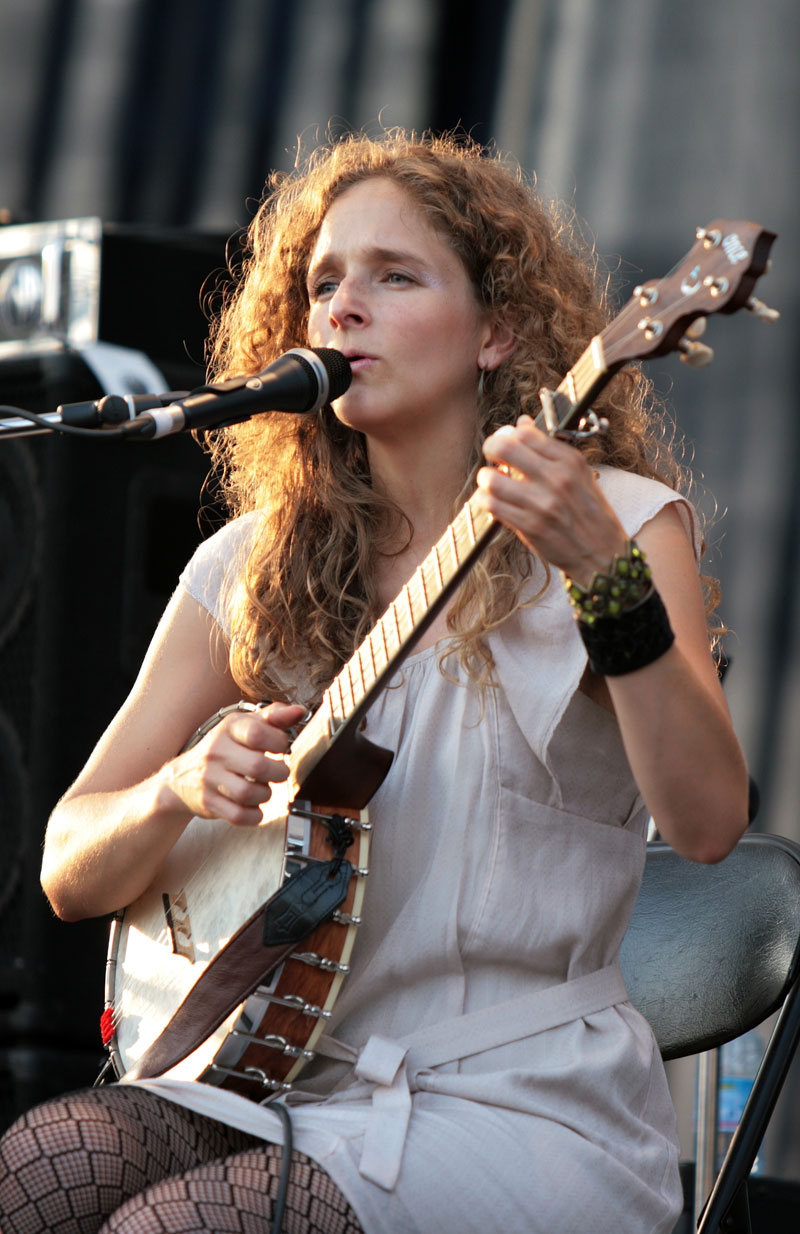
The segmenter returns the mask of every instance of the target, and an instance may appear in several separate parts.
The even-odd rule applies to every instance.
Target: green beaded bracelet
[[[652,590],[652,574],[643,552],[633,540],[627,540],[625,553],[615,556],[607,573],[596,572],[586,589],[564,574],[563,583],[569,599],[579,622],[589,625],[602,618],[617,618],[643,602]]]

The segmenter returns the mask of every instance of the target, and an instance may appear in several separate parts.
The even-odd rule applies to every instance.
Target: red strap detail
[[[100,1028],[103,1045],[108,1045],[115,1033],[115,1027],[113,1021],[113,1011],[110,1007],[105,1009],[100,1018]]]

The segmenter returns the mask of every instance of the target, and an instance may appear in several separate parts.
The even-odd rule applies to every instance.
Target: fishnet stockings
[[[143,1089],[112,1086],[69,1095],[41,1105],[17,1121],[0,1141],[0,1229],[3,1234],[178,1234],[269,1234],[282,1160],[282,1149],[166,1101]],[[294,1153],[283,1224],[285,1234],[363,1234],[355,1214],[328,1175],[305,1155]]]

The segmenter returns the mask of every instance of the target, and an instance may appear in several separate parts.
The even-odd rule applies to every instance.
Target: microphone
[[[314,412],[341,396],[348,388],[352,379],[350,363],[342,353],[334,349],[296,348],[285,353],[255,376],[235,378],[221,383],[204,386],[164,407],[154,407],[120,426],[124,435],[152,439],[186,430],[224,426],[245,420],[258,412],[273,411],[296,413]]]

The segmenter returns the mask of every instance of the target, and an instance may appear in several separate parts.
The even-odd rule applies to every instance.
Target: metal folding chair
[[[702,865],[682,859],[665,843],[649,844],[643,884],[621,951],[621,966],[632,1003],[649,1019],[664,1060],[710,1051],[751,1029],[781,1008],[748,1100],[697,1226],[700,1234],[751,1234],[747,1181],[800,1038],[800,846],[780,837],[753,834],[745,836],[730,856],[718,865]]]

